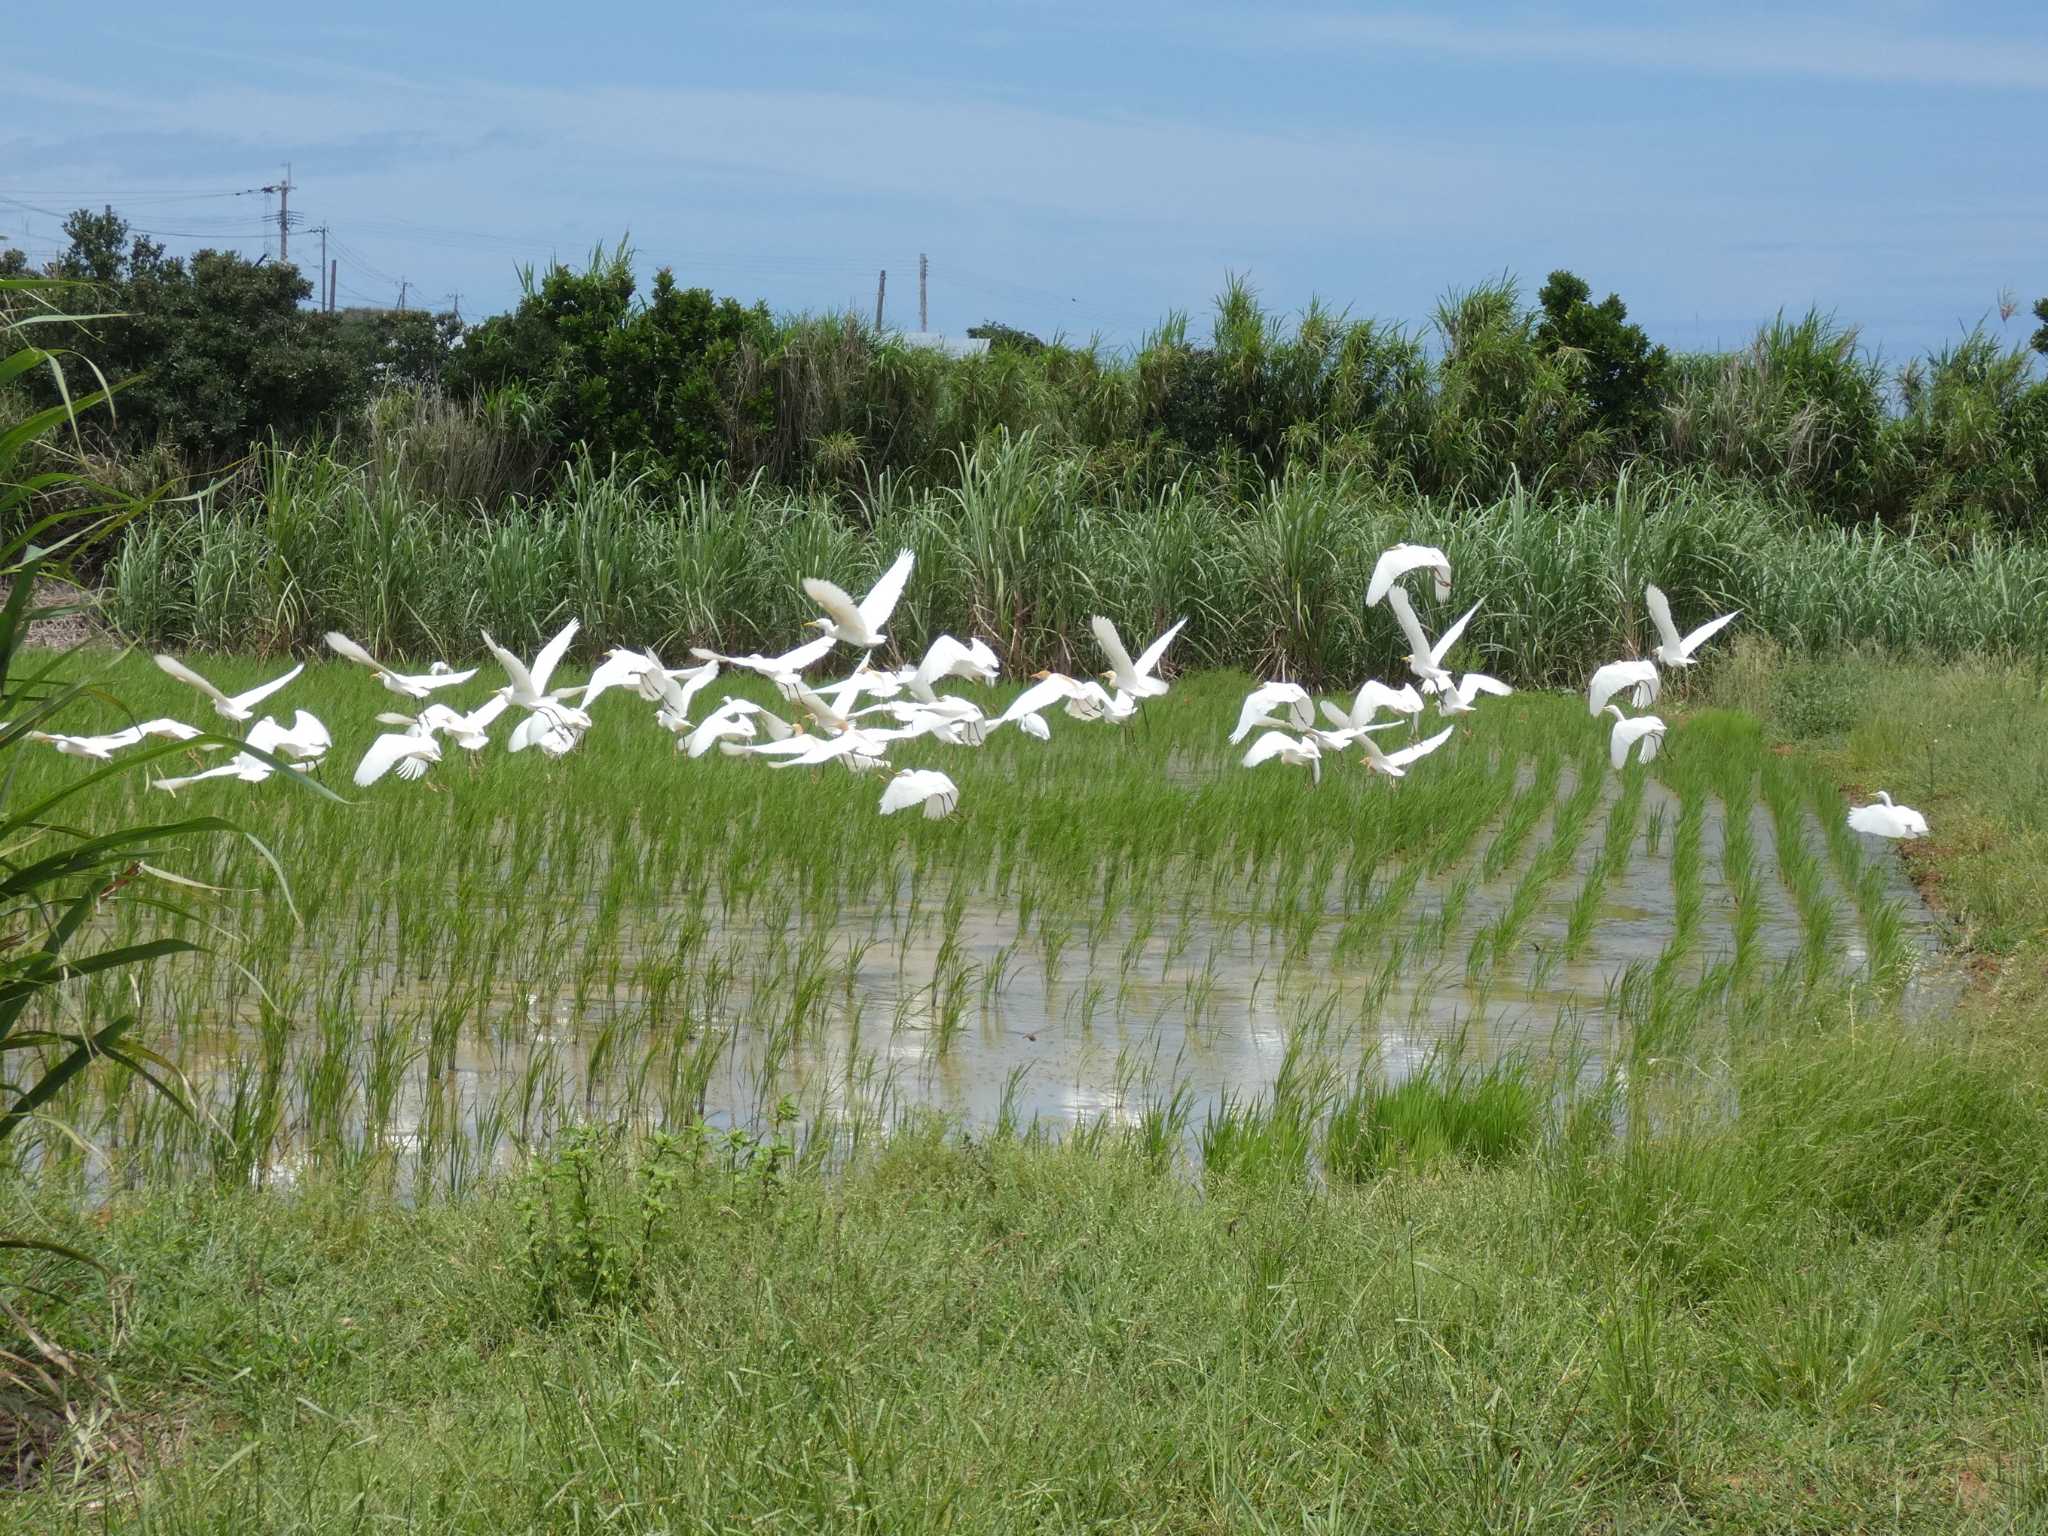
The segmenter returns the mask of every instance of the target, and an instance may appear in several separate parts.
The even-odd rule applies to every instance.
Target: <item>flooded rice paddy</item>
[[[1241,770],[1225,740],[1241,684],[1211,677],[1181,686],[1124,729],[1057,719],[1050,744],[1004,733],[979,753],[925,744],[909,766],[944,766],[961,783],[961,814],[945,824],[877,817],[878,781],[728,759],[680,760],[631,699],[560,763],[496,755],[440,765],[431,788],[386,783],[342,806],[280,784],[219,784],[183,809],[233,815],[271,847],[291,879],[291,904],[255,857],[196,844],[181,869],[232,889],[207,915],[209,954],[159,963],[138,995],[150,1043],[185,1072],[202,1115],[187,1121],[150,1095],[99,1088],[71,1117],[121,1163],[207,1162],[233,1178],[288,1179],[309,1158],[386,1165],[435,1187],[457,1187],[576,1121],[758,1127],[780,1119],[857,1134],[930,1109],[971,1127],[1127,1122],[1172,1102],[1184,1131],[1228,1105],[1256,1103],[1309,1062],[1333,1081],[1364,1071],[1397,1081],[1447,1049],[1480,1064],[1518,1054],[1563,1080],[1589,1082],[1645,1053],[1713,1058],[1718,1042],[1768,1011],[1815,1006],[1849,988],[1926,1012],[1950,996],[1933,925],[1892,850],[1846,832],[1835,791],[1800,762],[1771,753],[1746,717],[1675,713],[1665,756],[1648,769],[1608,770],[1605,730],[1571,699],[1519,697],[1482,713],[1398,787],[1343,762],[1316,788],[1295,769]],[[377,706],[358,679],[316,668],[307,702],[336,728],[332,783]],[[133,784],[107,792],[121,810],[164,811]],[[139,933],[165,920],[138,906],[119,921]]]

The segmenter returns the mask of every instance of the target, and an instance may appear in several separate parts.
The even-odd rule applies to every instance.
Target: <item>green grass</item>
[[[196,1126],[133,1092],[79,1091],[61,1109],[96,1154],[55,1132],[25,1137],[0,1225],[83,1246],[128,1276],[118,1310],[89,1272],[35,1263],[37,1324],[86,1364],[79,1423],[52,1433],[45,1480],[0,1513],[16,1529],[1048,1529],[2013,1530],[2048,1519],[2038,1358],[2048,1262],[2039,1034],[2009,1000],[2037,986],[2043,950],[2023,931],[2001,949],[2007,993],[1919,1023],[1888,1006],[1899,975],[1847,961],[1852,937],[1877,956],[1885,912],[1847,871],[1881,866],[1825,829],[1851,764],[1929,811],[1940,889],[1965,932],[2001,934],[2023,909],[2047,741],[2024,673],[1845,664],[1799,694],[1802,719],[1826,718],[1838,689],[1896,713],[1784,752],[1783,664],[1746,652],[1667,706],[1667,754],[1648,771],[1598,775],[1606,728],[1571,697],[1501,700],[1396,788],[1339,764],[1324,779],[1238,769],[1225,740],[1244,678],[1193,676],[1122,732],[1055,719],[1050,745],[1004,734],[979,754],[924,748],[962,783],[962,813],[947,824],[877,818],[871,781],[678,758],[627,698],[571,758],[443,763],[434,790],[388,783],[335,806],[277,785],[213,787],[291,870],[303,927],[248,860],[191,870],[222,885],[211,957],[158,968],[140,993],[152,1043],[188,1068],[206,1111]],[[337,782],[384,697],[356,672],[319,664],[292,695],[335,727]],[[1466,946],[1484,926],[1570,955],[1531,978]],[[142,714],[192,711],[171,683],[130,659],[110,689]],[[1756,802],[1780,832],[1765,844],[1709,829]],[[10,794],[77,770],[49,753],[27,760]],[[1606,929],[1626,918],[1655,935],[1630,965]],[[2002,772],[1955,743],[1980,730],[2003,742]],[[256,681],[264,663],[223,659],[222,682]],[[1925,726],[1938,793],[1915,786]]]
[[[1498,1075],[1467,1160],[1366,1157],[1367,1180],[1311,1188],[1259,1160],[1195,1186],[1161,1169],[1156,1132],[1106,1131],[1062,1143],[907,1132],[826,1177],[781,1145],[703,1136],[647,1145],[589,1133],[475,1200],[410,1209],[325,1182],[288,1197],[195,1188],[116,1196],[89,1222],[47,1203],[25,1213],[132,1273],[138,1302],[117,1345],[80,1277],[50,1274],[65,1300],[44,1309],[62,1338],[118,1359],[119,1410],[104,1433],[148,1454],[134,1469],[18,1497],[1,1517],[16,1529],[325,1530],[354,1524],[482,1531],[574,1528],[1552,1530],[2009,1530],[2048,1516],[2037,1357],[2044,1288],[2040,1108],[1954,1045],[1831,1028],[1745,1054],[1731,1085],[1739,1116],[1650,1110],[1657,1088],[1583,1107],[1532,1144],[1529,1095]],[[1447,1123],[1441,1083],[1369,1098],[1373,1121],[1412,1150]]]

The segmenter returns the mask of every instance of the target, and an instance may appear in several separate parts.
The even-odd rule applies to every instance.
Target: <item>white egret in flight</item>
[[[1435,735],[1392,752],[1382,751],[1370,735],[1363,732],[1352,733],[1353,738],[1362,746],[1369,768],[1394,779],[1404,777],[1408,766],[1438,749],[1455,734],[1455,728],[1448,727]]]
[[[155,657],[156,664],[171,677],[196,688],[211,699],[216,713],[227,719],[239,722],[249,721],[255,717],[255,706],[297,678],[303,670],[302,662],[282,675],[264,684],[235,695],[228,695],[189,667],[170,656],[160,654]]]
[[[1386,598],[1412,649],[1404,658],[1418,679],[1426,685],[1433,683],[1440,688],[1452,685],[1451,674],[1443,667],[1442,663],[1479,607],[1477,603],[1445,630],[1433,646],[1422,629],[1404,589],[1397,586],[1389,589]]]
[[[478,669],[455,671],[442,661],[433,663],[426,674],[401,674],[387,668],[362,646],[342,632],[327,632],[324,638],[329,649],[345,659],[366,667],[387,690],[408,698],[423,701],[431,691],[460,685],[475,677]]]
[[[61,753],[97,761],[110,761],[114,752],[136,745],[153,735],[178,740],[190,740],[204,733],[197,728],[175,719],[161,718],[141,723],[113,733],[91,736],[73,735],[32,730],[26,733],[27,739],[48,743]]]
[[[758,744],[740,750],[747,753],[771,758],[771,767],[816,766],[837,760],[856,773],[875,772],[886,766],[886,753],[893,742],[904,737],[906,732],[850,728],[833,736],[817,737],[794,735],[784,740]]]
[[[857,647],[873,648],[887,641],[883,629],[894,611],[914,565],[914,553],[906,548],[858,604],[841,588],[824,578],[808,577],[801,582],[805,592],[824,612],[825,616],[811,622],[833,638]]]
[[[1091,629],[1110,667],[1101,677],[1113,683],[1118,692],[1128,695],[1134,700],[1161,696],[1168,692],[1169,684],[1153,674],[1159,660],[1187,622],[1180,619],[1153,641],[1133,663],[1114,624],[1106,617],[1098,615],[1090,619]],[[1121,717],[1111,710],[1107,716],[1113,720]]]
[[[1433,693],[1438,713],[1444,717],[1476,713],[1476,699],[1481,693],[1502,698],[1511,695],[1514,690],[1502,681],[1485,674],[1468,673],[1457,680],[1454,687],[1431,688],[1425,684],[1425,691]]]
[[[383,734],[374,739],[354,772],[353,781],[359,787],[369,787],[389,772],[394,772],[401,781],[411,782],[423,778],[430,764],[441,761],[440,747],[432,732],[410,731]]]
[[[1620,770],[1625,766],[1631,750],[1640,743],[1639,761],[1646,764],[1656,757],[1666,731],[1666,724],[1658,717],[1649,715],[1629,717],[1618,706],[1609,704],[1606,712],[1615,716],[1616,723],[1611,732],[1610,758],[1613,769]]]
[[[1297,738],[1279,730],[1270,730],[1261,734],[1242,757],[1242,766],[1250,768],[1275,760],[1294,766],[1306,766],[1311,771],[1312,783],[1320,784],[1321,747],[1314,733]]]
[[[659,658],[650,651],[636,651],[624,648],[613,648],[599,664],[583,687],[577,703],[587,714],[598,698],[615,688],[630,687],[650,702],[658,696],[657,680],[668,676]]]
[[[246,744],[290,762],[314,763],[323,758],[332,745],[331,735],[322,721],[305,709],[298,709],[289,728],[266,716],[247,732]]]
[[[1654,654],[1656,661],[1669,668],[1692,666],[1694,653],[1708,639],[1739,616],[1739,611],[1717,617],[1681,637],[1677,631],[1666,595],[1654,584],[1646,585],[1645,600],[1661,640]]]
[[[1340,730],[1354,730],[1369,726],[1382,709],[1410,717],[1418,717],[1424,708],[1424,700],[1411,683],[1395,689],[1375,680],[1369,680],[1360,688],[1349,711],[1328,700],[1321,701],[1323,716]]]
[[[951,635],[941,634],[932,642],[920,663],[904,680],[912,695],[928,703],[935,701],[934,685],[943,678],[952,677],[992,685],[1000,673],[1000,659],[982,639],[975,637],[964,644]]]
[[[1258,686],[1244,700],[1236,727],[1228,740],[1235,746],[1260,725],[1283,728],[1290,724],[1296,730],[1307,730],[1314,722],[1313,701],[1305,688],[1290,682],[1270,682]],[[1285,719],[1277,717],[1274,712],[1285,710]]]
[[[776,656],[766,656],[757,652],[744,656],[731,656],[700,647],[691,649],[692,656],[699,661],[715,661],[775,679],[796,675],[820,659],[836,645],[836,637],[825,634]]]
[[[508,687],[502,691],[510,702],[528,710],[548,710],[561,708],[559,698],[548,691],[552,675],[580,627],[580,621],[572,620],[538,651],[530,668],[518,657],[495,642],[487,631],[483,636],[484,642],[502,667],[508,680]]]
[[[1853,830],[1874,836],[1892,839],[1914,839],[1929,835],[1929,827],[1923,815],[1911,807],[1895,804],[1887,791],[1878,791],[1878,803],[1851,808],[1847,817],[1848,824]]]
[[[419,733],[437,734],[470,752],[480,751],[489,744],[488,728],[511,704],[501,691],[465,715],[440,702],[430,703],[419,715],[412,717],[396,714],[380,714],[375,717],[380,723],[404,725]]]
[[[1618,693],[1628,689],[1634,708],[1645,709],[1656,700],[1660,685],[1658,670],[1654,661],[1644,659],[1611,662],[1597,669],[1590,680],[1588,693],[1589,713],[1597,717],[1608,706],[1609,700]]]
[[[1452,588],[1451,566],[1447,556],[1437,547],[1399,543],[1382,553],[1377,562],[1366,593],[1365,604],[1369,607],[1378,604],[1400,578],[1417,569],[1429,569],[1433,575],[1435,595],[1439,601],[1448,601]]]
[[[914,806],[921,806],[925,818],[936,820],[950,815],[957,807],[959,790],[949,776],[938,770],[910,770],[897,774],[884,789],[879,806],[881,814],[889,815]]]
[[[693,759],[701,757],[715,745],[729,745],[753,739],[757,733],[756,724],[773,739],[784,740],[793,735],[793,728],[779,716],[748,700],[728,698],[685,738],[679,738],[677,746]]]

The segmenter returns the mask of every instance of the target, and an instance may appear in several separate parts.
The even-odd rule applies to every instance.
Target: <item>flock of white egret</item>
[[[327,634],[327,646],[418,709],[375,716],[393,729],[375,737],[354,771],[354,783],[366,788],[388,774],[415,783],[442,759],[444,742],[475,754],[490,745],[492,727],[510,709],[521,713],[504,740],[508,751],[566,755],[592,727],[595,701],[611,690],[635,690],[686,755],[754,756],[780,768],[839,762],[852,772],[883,773],[897,743],[927,737],[953,746],[979,746],[1005,725],[1049,741],[1047,714],[1058,708],[1075,720],[1122,724],[1170,688],[1157,667],[1186,621],[1175,622],[1133,659],[1109,618],[1089,621],[1107,670],[1088,680],[1045,670],[999,714],[939,688],[955,679],[992,685],[1001,667],[985,641],[940,635],[915,665],[885,669],[872,664],[914,566],[906,549],[859,602],[828,579],[806,578],[802,588],[821,611],[816,636],[778,655],[727,655],[696,648],[696,666],[671,670],[651,651],[612,649],[583,685],[549,686],[580,626],[571,620],[528,661],[482,635],[507,682],[465,714],[431,696],[474,680],[480,670],[435,662],[424,673],[399,673],[342,633]],[[1319,784],[1323,765],[1357,747],[1367,768],[1394,781],[1451,739],[1455,725],[1418,740],[1421,715],[1432,702],[1439,718],[1474,713],[1480,696],[1508,696],[1510,686],[1481,672],[1454,675],[1445,662],[1480,607],[1476,602],[1432,641],[1419,620],[1404,580],[1426,572],[1439,603],[1453,590],[1450,560],[1438,547],[1403,543],[1380,556],[1365,594],[1367,608],[1386,603],[1405,637],[1411,680],[1398,687],[1368,679],[1349,701],[1316,700],[1297,682],[1262,682],[1244,699],[1232,745],[1261,730],[1241,758],[1246,768],[1277,761],[1306,769]],[[1656,757],[1667,727],[1652,713],[1663,671],[1691,667],[1701,646],[1738,615],[1723,614],[1680,636],[1665,594],[1652,583],[1644,598],[1658,641],[1650,656],[1604,664],[1588,681],[1589,714],[1612,715],[1609,758],[1615,770]],[[259,782],[274,772],[269,757],[303,766],[317,764],[333,746],[326,725],[302,708],[287,726],[255,709],[302,674],[303,662],[262,685],[231,696],[175,657],[156,656],[164,672],[204,694],[222,719],[249,725],[244,750],[224,765],[152,783],[168,793],[213,777]],[[190,740],[204,733],[181,720],[154,719],[99,737],[29,732],[63,753],[100,761],[154,736]],[[944,771],[894,771],[878,803],[882,815],[916,807],[935,820],[957,808],[960,789]],[[694,721],[695,700],[727,669],[765,676],[799,713],[794,719],[731,695]],[[1850,810],[1850,827],[1886,839],[1926,836],[1925,818],[1880,792],[1879,802]],[[803,674],[842,645],[860,653],[851,673],[833,682],[808,683]],[[1389,751],[1374,738],[1406,720],[1411,740]]]

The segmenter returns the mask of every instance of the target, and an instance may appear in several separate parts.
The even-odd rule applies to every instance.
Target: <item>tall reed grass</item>
[[[811,615],[798,579],[821,572],[859,588],[899,546],[916,550],[920,565],[891,633],[909,651],[941,631],[987,634],[1012,666],[1092,667],[1086,618],[1108,612],[1131,630],[1189,619],[1170,665],[1225,666],[1335,683],[1398,670],[1399,631],[1357,603],[1379,550],[1400,539],[1441,544],[1458,572],[1459,599],[1485,603],[1459,658],[1523,683],[1576,686],[1593,666],[1643,646],[1639,591],[1655,579],[1685,614],[1740,608],[1743,627],[1803,652],[1867,644],[1930,655],[2031,653],[2048,647],[2048,543],[1990,539],[1951,549],[1868,528],[1818,527],[1759,497],[1682,475],[1625,479],[1613,492],[1560,502],[1518,491],[1482,508],[1391,492],[1372,478],[1343,471],[1293,473],[1247,503],[1188,479],[1156,495],[1103,494],[1075,461],[1029,436],[985,442],[963,456],[956,488],[921,493],[885,485],[849,510],[830,496],[704,483],[671,489],[584,461],[552,496],[453,517],[398,478],[349,466],[320,451],[273,450],[262,459],[262,494],[248,505],[168,508],[130,534],[108,568],[106,613],[124,635],[167,647],[306,649],[331,627],[398,654],[471,656],[479,629],[523,641],[571,616],[582,619],[585,654],[616,644],[650,645],[673,656],[692,643],[744,648],[790,642]]]

